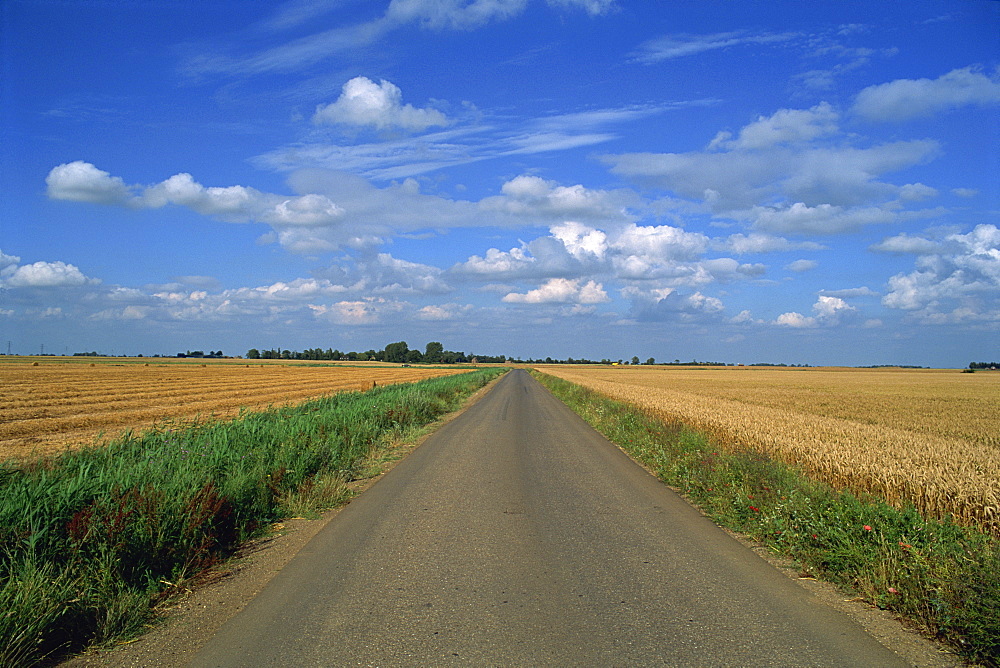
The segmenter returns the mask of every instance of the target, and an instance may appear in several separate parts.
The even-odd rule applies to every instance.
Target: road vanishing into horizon
[[[524,371],[510,371],[479,401],[435,433],[323,528],[240,613],[230,619],[198,654],[191,666],[851,666],[902,666],[908,664],[865,632],[857,623],[822,602],[715,525],[602,437]]]

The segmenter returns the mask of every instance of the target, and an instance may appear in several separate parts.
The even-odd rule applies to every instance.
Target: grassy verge
[[[178,429],[160,428],[23,466],[0,464],[0,666],[34,665],[43,659],[136,635],[149,620],[153,606],[187,577],[232,554],[238,545],[278,519],[333,505],[344,495],[344,482],[353,478],[373,453],[459,407],[473,392],[504,371],[489,370],[330,396],[300,405],[241,415],[238,420],[205,422]]]
[[[804,575],[824,579],[856,592],[872,604],[910,618],[935,635],[955,645],[966,658],[993,666],[1000,664],[1000,542],[996,537],[948,522],[924,519],[914,509],[898,509],[872,498],[861,498],[809,479],[797,469],[753,452],[726,452],[711,443],[708,438],[678,425],[667,424],[628,404],[619,402],[561,379],[536,373],[535,377],[601,433],[682,493],[717,523],[759,541],[778,554],[794,559]]]

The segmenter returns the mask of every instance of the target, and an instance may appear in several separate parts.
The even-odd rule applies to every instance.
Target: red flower
[[[749,505],[750,510],[754,511],[755,512],[760,512],[760,510],[756,507],[751,505],[750,507]]]
[[[872,531],[872,527],[869,525],[864,525],[863,528],[867,531]]]

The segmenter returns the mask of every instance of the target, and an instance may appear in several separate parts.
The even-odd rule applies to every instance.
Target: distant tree
[[[433,342],[433,341],[426,344],[425,352],[423,356],[423,361],[430,363],[439,363],[442,359],[444,351],[443,345],[439,342]]]
[[[638,356],[633,356],[631,359],[631,364],[634,365],[638,365],[640,361]]]
[[[409,350],[406,341],[401,341],[387,345],[384,351],[384,361],[394,363],[401,363],[406,361],[406,356]]]
[[[651,357],[647,359],[645,363],[647,365],[655,365],[655,359],[652,357]]]
[[[418,350],[409,350],[406,354],[406,362],[411,363],[420,363],[424,361],[424,355]]]

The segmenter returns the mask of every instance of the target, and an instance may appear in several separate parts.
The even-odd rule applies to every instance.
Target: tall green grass
[[[668,484],[675,487],[717,523],[759,541],[775,553],[794,559],[803,574],[831,581],[863,596],[868,602],[912,619],[929,632],[951,643],[966,657],[995,667],[1000,661],[1000,542],[996,537],[946,521],[926,519],[912,508],[896,508],[874,498],[861,498],[810,479],[797,469],[754,452],[729,453],[712,444],[707,437],[676,424],[666,424],[638,408],[552,376],[535,373],[536,378],[591,425]]]
[[[232,421],[211,420],[175,428],[163,427],[27,464],[0,463],[0,666],[28,666],[50,657],[137,634],[149,620],[151,608],[181,580],[232,554],[238,545],[275,521],[329,500],[330,479],[348,479],[372,452],[456,409],[473,392],[504,371],[489,369],[413,383],[333,395],[296,406],[244,414]]]

